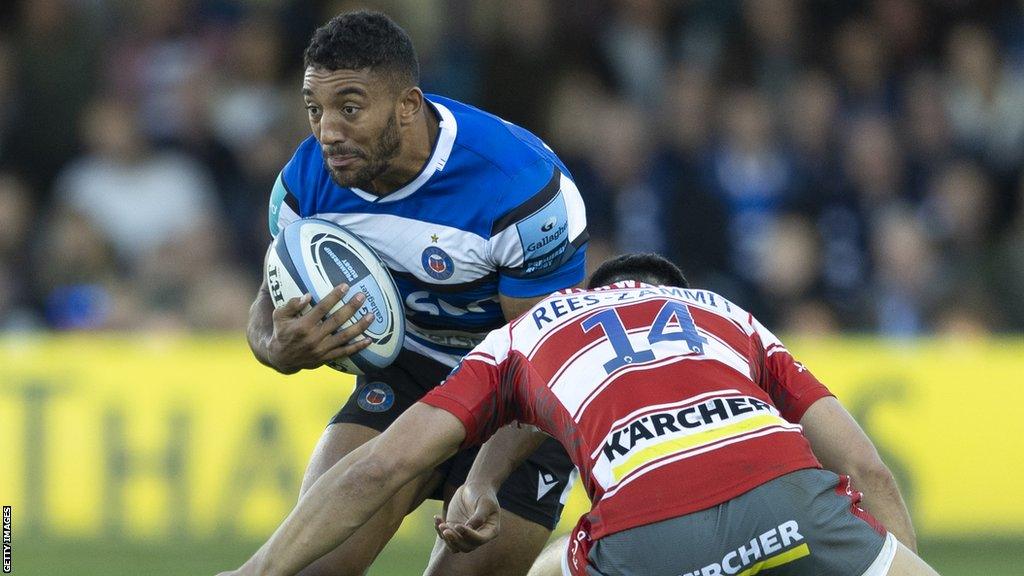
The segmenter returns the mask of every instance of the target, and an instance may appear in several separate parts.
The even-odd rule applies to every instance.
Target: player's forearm
[[[908,511],[892,475],[870,440],[853,418],[833,396],[820,398],[808,408],[801,419],[800,423],[815,455],[824,468],[841,475],[850,475],[855,487],[863,493],[862,506],[910,549],[916,550],[916,539]]]
[[[250,348],[259,362],[282,373],[289,374],[298,370],[282,370],[271,361],[270,345],[273,335],[273,312],[274,308],[269,292],[265,283],[260,288],[249,312],[249,318],[247,326],[247,340]]]
[[[513,424],[502,428],[489,440],[482,447],[466,479],[466,483],[476,483],[490,486],[497,490],[508,476],[532,453],[537,449],[547,436],[532,426],[521,426]]]
[[[908,510],[891,473],[884,465],[879,464],[862,470],[853,470],[849,472],[855,485],[864,494],[860,505],[879,521],[904,545],[916,552],[916,536]]]
[[[344,458],[314,483],[282,524],[241,571],[246,574],[271,575],[293,575],[318,558],[343,542],[372,516],[410,478],[400,472],[382,465],[366,455],[370,453],[368,445],[364,445]]]

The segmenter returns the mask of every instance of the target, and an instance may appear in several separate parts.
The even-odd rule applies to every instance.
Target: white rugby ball
[[[344,329],[369,312],[375,318],[363,335],[372,339],[372,344],[347,359],[329,362],[328,366],[347,373],[361,375],[390,365],[398,356],[404,340],[405,320],[401,296],[388,270],[372,248],[341,226],[323,219],[307,218],[295,221],[281,230],[269,248],[265,265],[266,280],[274,306],[279,308],[292,298],[311,293],[313,305],[318,302],[340,283],[347,283],[350,287],[342,300],[330,312],[336,311],[346,302],[360,292],[366,296],[362,308],[338,329]],[[312,308],[307,306],[304,315]]]

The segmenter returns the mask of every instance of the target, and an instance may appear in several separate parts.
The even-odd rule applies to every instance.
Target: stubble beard
[[[332,178],[339,186],[364,189],[373,192],[372,182],[390,169],[392,160],[396,157],[400,149],[401,137],[394,116],[390,116],[380,136],[367,157],[365,165],[350,175],[338,171],[328,166]]]

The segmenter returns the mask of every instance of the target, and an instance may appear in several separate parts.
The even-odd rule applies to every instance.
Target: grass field
[[[257,547],[258,543],[223,541],[138,544],[59,540],[17,541],[14,550],[14,574],[32,576],[151,576],[210,575],[237,566]],[[1024,573],[1024,538],[1017,540],[981,541],[956,541],[930,540],[921,543],[921,551],[925,558],[945,576],[1019,576]],[[370,571],[370,576],[400,576],[421,574],[431,545],[430,539],[421,537],[414,540],[406,539],[393,542]]]

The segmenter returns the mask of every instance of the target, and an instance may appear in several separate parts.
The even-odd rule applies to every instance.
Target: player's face
[[[325,164],[335,182],[341,186],[373,189],[372,181],[388,171],[400,148],[401,138],[397,120],[397,100],[387,82],[367,69],[359,70],[325,70],[311,67],[306,69],[303,84],[303,95],[312,132],[320,143]]]

